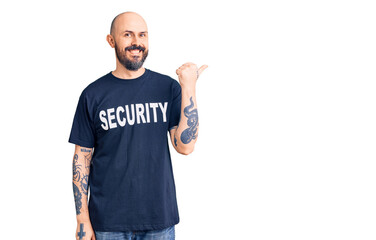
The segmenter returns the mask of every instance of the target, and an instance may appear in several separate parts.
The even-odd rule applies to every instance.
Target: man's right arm
[[[72,167],[73,173],[73,180],[72,178],[74,196],[77,222],[76,237],[77,240],[78,235],[85,235],[87,239],[92,239],[87,237],[94,234],[91,224],[89,216],[88,205],[88,195],[90,167],[92,158],[93,150],[92,148],[88,148],[77,145],[75,145],[75,151],[73,159],[73,163]]]

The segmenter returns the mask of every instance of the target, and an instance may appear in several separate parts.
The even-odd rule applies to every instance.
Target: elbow
[[[192,153],[194,149],[192,146],[191,148],[187,148],[179,149],[179,151],[178,152],[183,155],[188,155]]]

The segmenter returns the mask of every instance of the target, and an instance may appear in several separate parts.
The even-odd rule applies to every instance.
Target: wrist
[[[77,223],[89,222],[90,224],[90,220],[89,216],[77,216]]]
[[[195,91],[196,90],[196,86],[194,85],[187,85],[181,84],[182,91]]]

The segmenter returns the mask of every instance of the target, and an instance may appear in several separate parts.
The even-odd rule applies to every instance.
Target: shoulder
[[[106,80],[111,72],[110,72],[103,75],[97,79],[88,84],[83,90],[82,93],[84,95],[94,95],[105,86],[107,81]]]
[[[159,81],[161,81],[174,85],[178,84],[178,81],[168,75],[164,74],[148,69],[147,69],[149,72],[150,76],[158,80]]]
[[[173,95],[179,95],[181,91],[181,87],[179,82],[173,78],[168,75],[159,73],[160,72],[153,71],[149,69],[148,69],[152,79],[154,79],[155,83],[156,84],[160,87],[158,88],[166,88],[170,89],[171,92],[172,90]]]

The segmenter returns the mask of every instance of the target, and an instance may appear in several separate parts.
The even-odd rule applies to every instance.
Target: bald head
[[[142,66],[148,54],[148,32],[146,23],[144,19],[138,14],[134,12],[123,12],[114,18],[111,24],[111,28],[110,33],[106,37],[107,41],[111,47],[115,49],[115,51],[117,62],[117,69],[126,69],[130,71],[138,71]]]
[[[147,26],[145,20],[138,14],[134,12],[124,12],[119,14],[113,19],[111,25],[110,33],[113,37],[114,36],[120,32],[118,31],[124,31],[130,29],[144,29],[144,31],[147,31]]]

